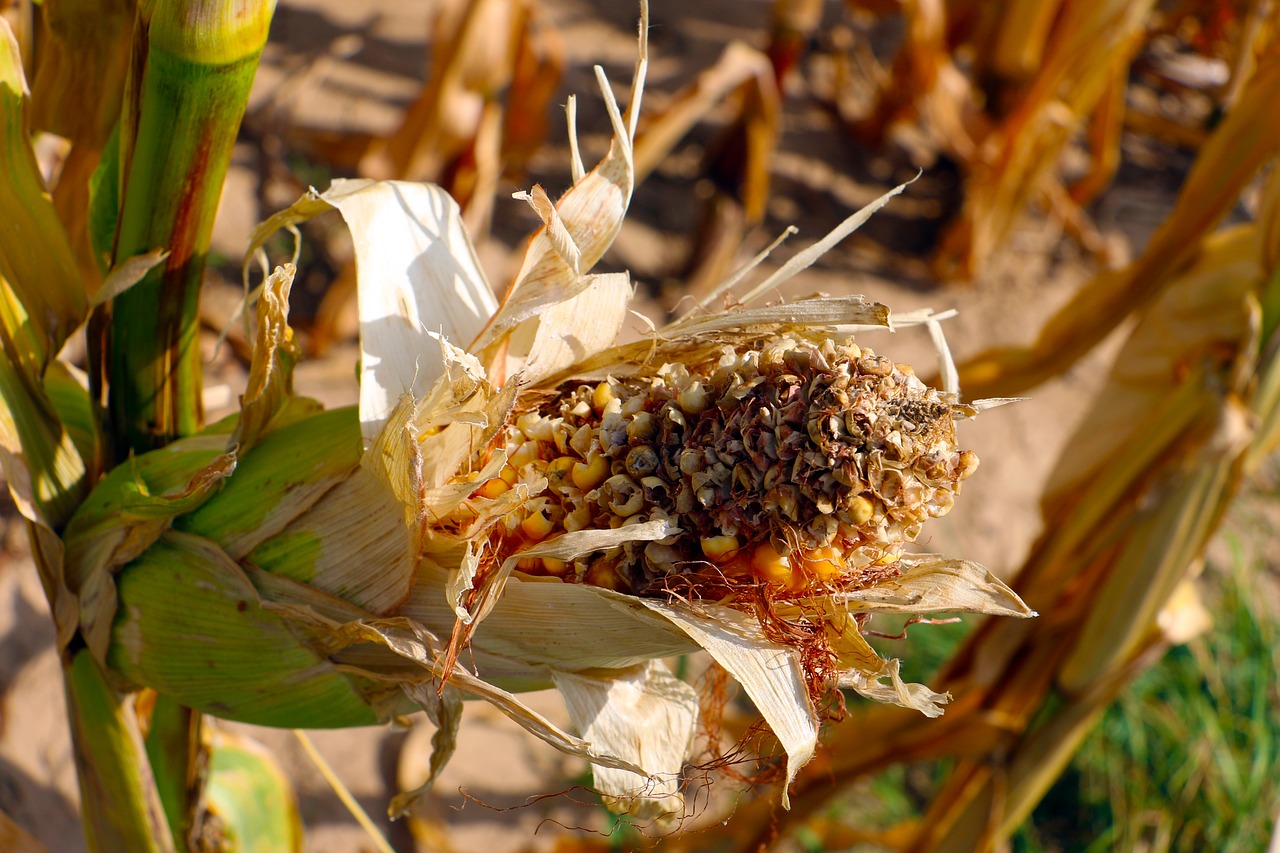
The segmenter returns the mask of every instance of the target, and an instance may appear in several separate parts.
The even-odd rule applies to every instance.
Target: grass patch
[[[1262,593],[1261,580],[1238,562],[1234,570],[1215,575],[1208,587],[1215,626],[1203,637],[1172,650],[1109,708],[1066,770],[1012,841],[1012,849],[1021,853],[1128,851],[1265,851],[1280,809],[1280,635],[1275,607]]]

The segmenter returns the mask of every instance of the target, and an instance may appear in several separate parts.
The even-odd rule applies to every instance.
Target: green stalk
[[[167,822],[143,753],[142,740],[133,708],[107,682],[103,671],[86,648],[74,652],[64,671],[74,751],[80,788],[82,817],[89,849],[94,852],[129,851],[133,853],[171,853],[174,849]]]
[[[198,344],[198,292],[222,184],[274,8],[274,0],[150,0],[139,7],[120,128],[119,182],[121,199],[112,255],[114,263],[159,247],[170,252],[166,262],[112,302],[102,369],[93,371],[107,383],[107,418],[116,441],[115,458],[143,452],[198,430],[201,419],[201,368]]]
[[[118,183],[120,199],[111,256],[113,265],[158,247],[170,252],[165,263],[113,300],[101,326],[106,338],[90,350],[101,360],[91,373],[106,385],[106,415],[116,460],[157,447],[200,429],[202,418],[198,312],[199,289],[221,190],[275,5],[274,0],[143,0],[138,9],[119,133]],[[201,716],[161,696],[149,731],[147,751],[177,848],[183,851],[199,817]]]
[[[200,712],[183,706],[163,694],[158,694],[152,711],[150,727],[145,742],[146,754],[154,774],[158,791],[172,834],[175,847],[179,850],[188,849],[197,821],[201,793],[206,777],[206,762],[202,756],[201,730],[203,718]]]

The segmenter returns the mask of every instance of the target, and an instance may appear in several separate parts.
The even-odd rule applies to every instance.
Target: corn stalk
[[[195,832],[199,788],[200,716],[161,697],[151,713],[147,749],[135,710],[89,647],[82,621],[97,590],[66,570],[59,533],[111,458],[156,445],[200,426],[200,363],[195,344],[198,289],[214,211],[273,5],[152,2],[135,11],[125,4],[90,10],[55,1],[45,11],[52,47],[38,67],[39,123],[69,136],[74,148],[61,175],[58,210],[45,192],[28,140],[28,94],[13,36],[5,27],[3,122],[7,162],[15,166],[0,185],[14,218],[0,250],[4,300],[4,437],[6,474],[30,529],[37,563],[53,611],[62,650],[87,837],[92,849],[186,850]],[[87,318],[91,305],[98,309],[90,360],[97,401],[53,358],[71,332]],[[125,71],[122,34],[133,19],[123,99],[114,83]],[[104,148],[107,152],[95,181],[87,180]],[[105,424],[96,417],[94,402],[105,402]],[[78,45],[94,44],[73,62]],[[87,201],[91,182],[97,189],[91,206]],[[96,237],[101,253],[85,245]]]

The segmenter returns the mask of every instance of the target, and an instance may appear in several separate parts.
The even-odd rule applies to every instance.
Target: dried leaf
[[[686,633],[742,685],[772,729],[787,755],[787,770],[782,792],[783,808],[790,808],[788,787],[801,767],[812,757],[817,741],[817,721],[808,693],[798,654],[794,649],[769,642],[762,635],[757,622],[744,614],[720,605],[704,604],[695,607],[642,599],[643,605],[665,617]]]
[[[639,819],[668,825],[683,815],[683,798],[680,792],[680,770],[691,753],[699,707],[697,695],[691,687],[673,676],[660,660],[627,669],[589,673],[554,672],[556,686],[565,700],[572,722],[587,741],[642,768],[648,777],[620,769],[593,767],[594,785],[613,809],[636,815]]]

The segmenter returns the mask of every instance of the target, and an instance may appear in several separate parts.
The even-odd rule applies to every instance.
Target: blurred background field
[[[1056,783],[1016,807],[1030,812],[999,845],[1017,851],[1267,850],[1280,810],[1280,550],[1280,474],[1268,458],[1276,278],[1280,65],[1277,4],[1265,0],[1137,2],[795,1],[653,0],[649,79],[636,154],[641,174],[625,227],[599,269],[631,271],[640,312],[660,322],[794,225],[799,230],[766,264],[776,265],[899,182],[915,181],[851,238],[786,285],[777,297],[860,293],[897,311],[958,309],[945,326],[967,397],[1027,396],[962,426],[962,439],[983,461],[952,513],[927,529],[923,548],[980,561],[1008,580],[1027,565],[1043,634],[1078,649],[1086,617],[1109,610],[1106,661],[1087,648],[1052,686],[1029,677],[1016,659],[1041,660],[1035,637],[1009,636],[1003,659],[973,620],[911,627],[905,639],[876,641],[911,667],[910,678],[985,697],[931,746],[884,717],[906,760],[826,761],[806,774],[797,812],[782,814],[768,786],[740,804],[694,799],[688,835],[662,840],[651,827],[619,827],[583,787],[585,766],[530,740],[489,708],[469,708],[459,751],[424,813],[393,825],[380,818],[391,795],[421,778],[429,727],[313,732],[318,746],[397,850],[751,849],[762,842],[784,850],[973,849],[921,831],[1014,802],[986,770],[1068,760],[1056,747],[1083,738]],[[247,374],[243,339],[215,346],[240,303],[239,263],[254,224],[341,175],[440,181],[462,202],[486,273],[499,291],[513,275],[536,216],[509,194],[539,183],[554,198],[572,183],[562,106],[573,92],[584,161],[602,156],[611,133],[591,66],[599,64],[621,88],[635,60],[633,4],[540,0],[421,4],[280,0],[222,197],[202,310],[209,369],[204,402],[211,418],[233,410]],[[52,852],[83,850],[52,630],[19,523],[6,504],[0,575],[0,809]],[[332,405],[354,402],[355,322],[349,239],[336,218],[306,226],[292,316],[308,355],[298,368],[299,390]],[[294,782],[311,852],[374,849],[289,733],[226,725],[268,743]],[[1200,380],[1205,416],[1238,410],[1248,437],[1229,440],[1191,427],[1108,493],[1106,478],[1151,428],[1144,395],[1174,390]],[[870,342],[928,376],[937,364],[925,332],[910,329]],[[1216,464],[1224,479],[1182,498],[1184,514],[1147,533],[1166,497]],[[1143,535],[1174,553],[1149,575],[1112,560]],[[858,708],[831,738],[834,756],[858,739]],[[1089,531],[1053,544],[1104,499],[1113,501]],[[989,661],[1008,681],[970,677],[962,661]],[[1242,305],[1239,321],[1214,321],[1218,305]],[[21,34],[29,6],[5,11]],[[1124,358],[1158,378],[1123,374]],[[539,709],[564,717],[551,695]]]

